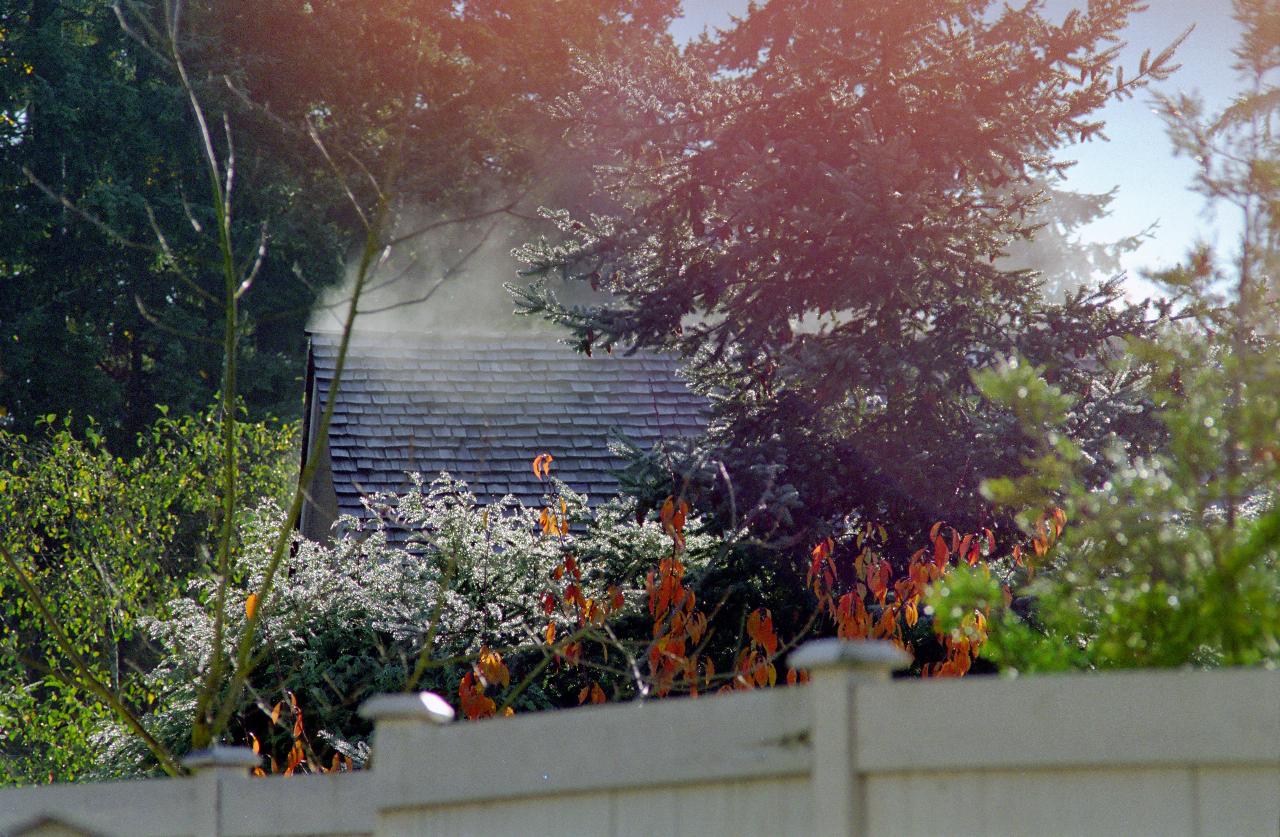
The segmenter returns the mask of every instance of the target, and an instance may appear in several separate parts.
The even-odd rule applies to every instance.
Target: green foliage
[[[187,415],[200,411],[220,385],[222,312],[212,242],[193,227],[211,228],[206,182],[184,94],[167,68],[123,32],[109,2],[36,0],[0,11],[0,70],[10,83],[0,84],[0,192],[10,210],[0,220],[0,310],[6,311],[0,331],[0,404],[17,432],[31,433],[43,414],[74,414],[78,430],[93,416],[114,450],[125,453],[150,423],[157,402]],[[278,159],[264,157],[249,138],[238,137],[239,184],[233,232],[240,252],[253,252],[263,218],[270,219],[270,244],[253,293],[244,300],[241,357],[244,397],[252,415],[295,416],[300,402],[289,383],[300,374],[304,324],[317,290],[340,276],[340,235],[312,202],[298,199],[303,180]],[[215,74],[202,89],[213,113],[236,111],[225,85]],[[269,312],[274,327],[262,328]]]
[[[1020,590],[1021,615],[992,595],[991,582],[948,582],[934,592],[930,602],[941,613],[967,600],[976,608],[996,604],[987,656],[1003,666],[1020,670],[1197,665],[1244,665],[1280,662],[1280,515],[1276,510],[1274,485],[1280,473],[1272,448],[1280,420],[1274,393],[1280,384],[1280,367],[1273,352],[1254,358],[1235,422],[1223,415],[1242,372],[1218,341],[1199,335],[1167,335],[1163,341],[1134,347],[1162,381],[1179,380],[1179,392],[1162,388],[1160,417],[1168,430],[1168,447],[1158,455],[1119,463],[1103,487],[1091,491],[1075,474],[1071,449],[1052,451],[1029,463],[1032,477],[987,483],[993,499],[1019,507],[1061,504],[1071,522],[1037,577]],[[1044,438],[1055,432],[1052,421],[1060,395],[1042,384],[1019,399],[1041,407],[1023,412],[1050,420],[1026,425],[1029,433]],[[1011,370],[1001,385],[986,388],[994,395],[1026,389],[1024,367]]]
[[[217,152],[228,162],[234,146],[233,248],[240,260],[264,243],[262,268],[239,306],[241,391],[252,417],[296,417],[301,403],[295,391],[305,355],[304,329],[320,294],[344,276],[349,241],[363,229],[345,190],[369,213],[379,189],[368,176],[398,159],[397,210],[408,210],[400,232],[410,236],[412,224],[488,212],[484,224],[472,223],[448,262],[469,249],[515,193],[564,194],[581,179],[580,160],[566,161],[556,125],[542,108],[575,84],[569,54],[620,53],[630,43],[661,39],[675,6],[671,0],[601,0],[563,8],[539,2],[364,3],[197,0],[185,3],[179,46],[209,119]],[[18,432],[30,432],[44,413],[94,416],[115,450],[126,450],[148,423],[155,403],[193,414],[221,387],[223,308],[214,215],[197,128],[162,39],[146,33],[164,29],[164,2],[34,1],[0,9],[0,192],[9,208],[0,223],[0,406]],[[145,45],[123,31],[113,6],[118,7]],[[310,127],[331,151],[320,153],[308,133]],[[422,261],[441,263],[440,251]]]
[[[984,474],[1017,472],[1029,450],[1009,412],[979,397],[969,374],[1017,353],[1045,369],[1078,404],[1065,431],[1095,452],[1116,434],[1142,449],[1154,439],[1137,376],[1100,379],[1096,362],[1117,354],[1116,337],[1148,333],[1143,308],[1125,302],[1114,280],[1050,302],[1032,272],[1001,269],[1002,256],[1034,233],[1043,190],[1061,170],[1052,152],[1101,129],[1091,114],[1107,100],[1170,72],[1171,50],[1150,61],[1129,81],[1113,78],[1116,36],[1137,2],[1098,2],[1060,22],[1047,19],[1040,4],[803,2],[775,0],[757,5],[725,34],[680,53],[656,49],[616,64],[588,63],[586,91],[560,106],[581,145],[613,153],[596,186],[620,202],[605,215],[552,213],[566,240],[532,243],[520,251],[532,275],[566,275],[615,294],[612,302],[592,307],[566,306],[541,283],[516,293],[524,309],[569,327],[580,349],[632,344],[676,351],[688,360],[691,380],[714,401],[709,433],[693,445],[673,444],[650,464],[657,497],[681,488],[728,531],[746,519],[754,538],[800,551],[830,534],[871,522],[888,526],[895,558],[902,562],[932,523],[941,519],[967,532],[990,526],[1005,543],[1015,534],[978,493]]]
[[[108,452],[103,435],[90,422],[82,438],[72,432],[72,420],[48,417],[36,439],[0,430],[0,546],[41,592],[45,602],[74,643],[74,652],[124,699],[145,706],[152,698],[137,683],[135,667],[148,667],[155,658],[139,632],[140,624],[184,588],[188,580],[207,572],[207,547],[219,519],[215,477],[222,460],[216,415],[162,417],[137,442],[139,453],[125,458]],[[87,736],[104,719],[104,711],[75,682],[75,668],[12,569],[0,568],[0,678],[1,782],[41,781],[51,772],[63,780],[83,775],[94,762]],[[260,497],[280,497],[288,486],[296,456],[296,428],[290,424],[241,424],[239,438],[243,499],[240,514]],[[21,721],[38,709],[39,721]]]
[[[1035,601],[1020,620],[1001,613],[991,638],[997,661],[1014,668],[1280,664],[1280,507],[1276,487],[1280,474],[1280,346],[1275,321],[1277,248],[1275,212],[1280,185],[1273,171],[1280,152],[1271,130],[1280,102],[1272,77],[1280,65],[1273,5],[1242,0],[1234,5],[1245,34],[1235,64],[1251,87],[1224,113],[1206,121],[1197,102],[1187,97],[1162,102],[1176,148],[1198,159],[1197,187],[1208,199],[1237,208],[1243,220],[1239,250],[1225,258],[1205,246],[1195,248],[1184,265],[1151,277],[1170,291],[1166,307],[1180,319],[1152,339],[1132,341],[1129,352],[1150,371],[1166,444],[1156,455],[1127,459],[1120,450],[1110,452],[1116,466],[1100,490],[1089,491],[1080,477],[1080,451],[1060,439],[1064,400],[1059,390],[1035,379],[1040,371],[1017,366],[979,381],[988,396],[1012,406],[1041,454],[1028,462],[1030,478],[992,481],[986,486],[994,500],[1038,509],[1061,503],[1072,521],[1039,578],[1026,588]],[[956,588],[952,602],[982,591]]]

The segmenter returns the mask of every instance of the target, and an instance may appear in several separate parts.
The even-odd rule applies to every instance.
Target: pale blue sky
[[[1221,244],[1227,252],[1233,249],[1232,233],[1239,228],[1236,220],[1221,209],[1217,218],[1209,216],[1200,197],[1189,190],[1195,164],[1186,158],[1173,158],[1162,120],[1152,112],[1151,95],[1145,92],[1128,101],[1111,103],[1102,113],[1110,142],[1095,141],[1068,149],[1060,156],[1079,161],[1069,174],[1068,187],[1081,191],[1100,192],[1119,186],[1110,216],[1091,226],[1085,234],[1098,240],[1112,240],[1138,232],[1157,222],[1153,237],[1124,261],[1131,278],[1145,268],[1167,267],[1180,259],[1198,238]],[[1135,68],[1144,48],[1159,52],[1190,24],[1197,26],[1177,55],[1182,68],[1157,89],[1169,94],[1181,91],[1199,92],[1213,111],[1225,106],[1238,84],[1230,67],[1238,26],[1231,17],[1231,0],[1149,0],[1150,9],[1135,18],[1125,36],[1128,45],[1123,52],[1126,67]],[[746,0],[684,0],[685,17],[673,24],[672,32],[680,41],[692,38],[705,27],[728,24],[730,14],[739,14],[746,9]],[[1085,0],[1048,0],[1048,14],[1061,18],[1070,8],[1083,5]],[[1141,284],[1133,290],[1144,295]]]

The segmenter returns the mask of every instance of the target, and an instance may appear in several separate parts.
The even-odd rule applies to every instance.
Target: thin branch
[[[544,651],[544,657],[519,684],[509,691],[501,706],[497,710],[497,715],[502,715],[511,707],[514,702],[541,674],[551,662],[560,656],[557,649],[575,643],[591,634],[591,627],[587,626],[557,642],[550,652]]]
[[[84,660],[76,650],[61,623],[51,611],[43,595],[26,571],[5,547],[0,546],[0,556],[16,578],[31,602],[39,612],[60,651],[66,655],[78,672],[78,679],[83,688],[95,695],[112,709],[123,722],[138,735],[160,763],[165,772],[172,776],[181,776],[183,771],[167,748],[150,734],[138,718],[108,687],[95,677]]]
[[[21,169],[28,181],[53,201],[80,217],[115,242],[127,248],[150,253],[161,252],[155,247],[133,241],[94,214],[82,208],[64,195],[55,191],[39,179],[25,164]]]
[[[428,302],[443,285],[460,271],[463,265],[473,257],[485,243],[496,228],[498,223],[496,220],[486,231],[478,242],[456,262],[444,271],[440,278],[423,294],[417,298],[399,301],[377,308],[360,310],[360,313],[365,315],[379,313]]]
[[[236,292],[236,298],[240,299],[248,292],[263,266],[267,250],[267,234],[268,226],[265,220],[261,224],[258,244],[254,261]]]
[[[307,131],[313,143],[318,149],[346,195],[367,233],[372,232],[373,228],[368,217],[345,176],[341,171],[327,149],[312,121],[308,118],[306,122]]]
[[[145,321],[157,329],[176,337],[209,345],[220,346],[222,342],[214,339],[166,324],[148,310],[139,294],[134,294],[135,306]]]
[[[428,630],[423,646],[419,653],[415,668],[405,683],[404,692],[414,691],[428,667],[446,601],[448,589],[452,586],[457,565],[457,549],[450,552],[448,561],[440,581],[437,596],[430,619]]]
[[[447,226],[481,220],[502,214],[511,214],[514,209],[523,198],[525,194],[521,195],[504,205],[470,214],[443,219],[430,223],[392,239],[388,242],[390,246],[395,246],[417,237]]]
[[[166,261],[175,275],[195,294],[206,301],[220,308],[222,303],[215,297],[186,274],[181,268],[175,254],[172,250],[165,235],[156,218],[153,210],[149,202],[144,201],[144,207],[154,234],[159,242],[161,250]]]

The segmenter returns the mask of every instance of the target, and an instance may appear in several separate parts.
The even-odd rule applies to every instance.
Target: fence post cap
[[[807,642],[789,655],[788,663],[792,668],[813,670],[838,669],[882,672],[886,674],[905,667],[911,663],[913,657],[891,642],[880,640],[844,640],[836,638],[827,638]]]
[[[192,751],[181,760],[181,765],[194,772],[215,768],[232,768],[245,770],[261,765],[261,757],[248,747],[215,745],[209,748]]]
[[[359,716],[375,722],[394,720],[420,720],[439,725],[449,724],[455,717],[455,711],[442,697],[435,693],[423,691],[417,693],[383,694],[375,695],[361,705],[359,709]]]

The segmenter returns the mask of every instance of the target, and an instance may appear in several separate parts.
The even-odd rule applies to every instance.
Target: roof
[[[403,491],[409,484],[405,472],[421,472],[429,481],[443,470],[466,482],[479,499],[487,502],[512,494],[527,505],[539,505],[544,487],[532,474],[530,460],[544,451],[554,456],[553,474],[597,504],[617,492],[617,480],[610,472],[624,464],[608,447],[618,433],[646,448],[662,438],[699,432],[705,425],[706,401],[689,390],[672,357],[645,353],[584,356],[546,336],[435,338],[403,334],[353,335],[330,429],[329,446],[333,484],[339,513],[360,514],[362,494]],[[312,333],[308,389],[311,414],[322,410],[334,375],[339,334]]]

